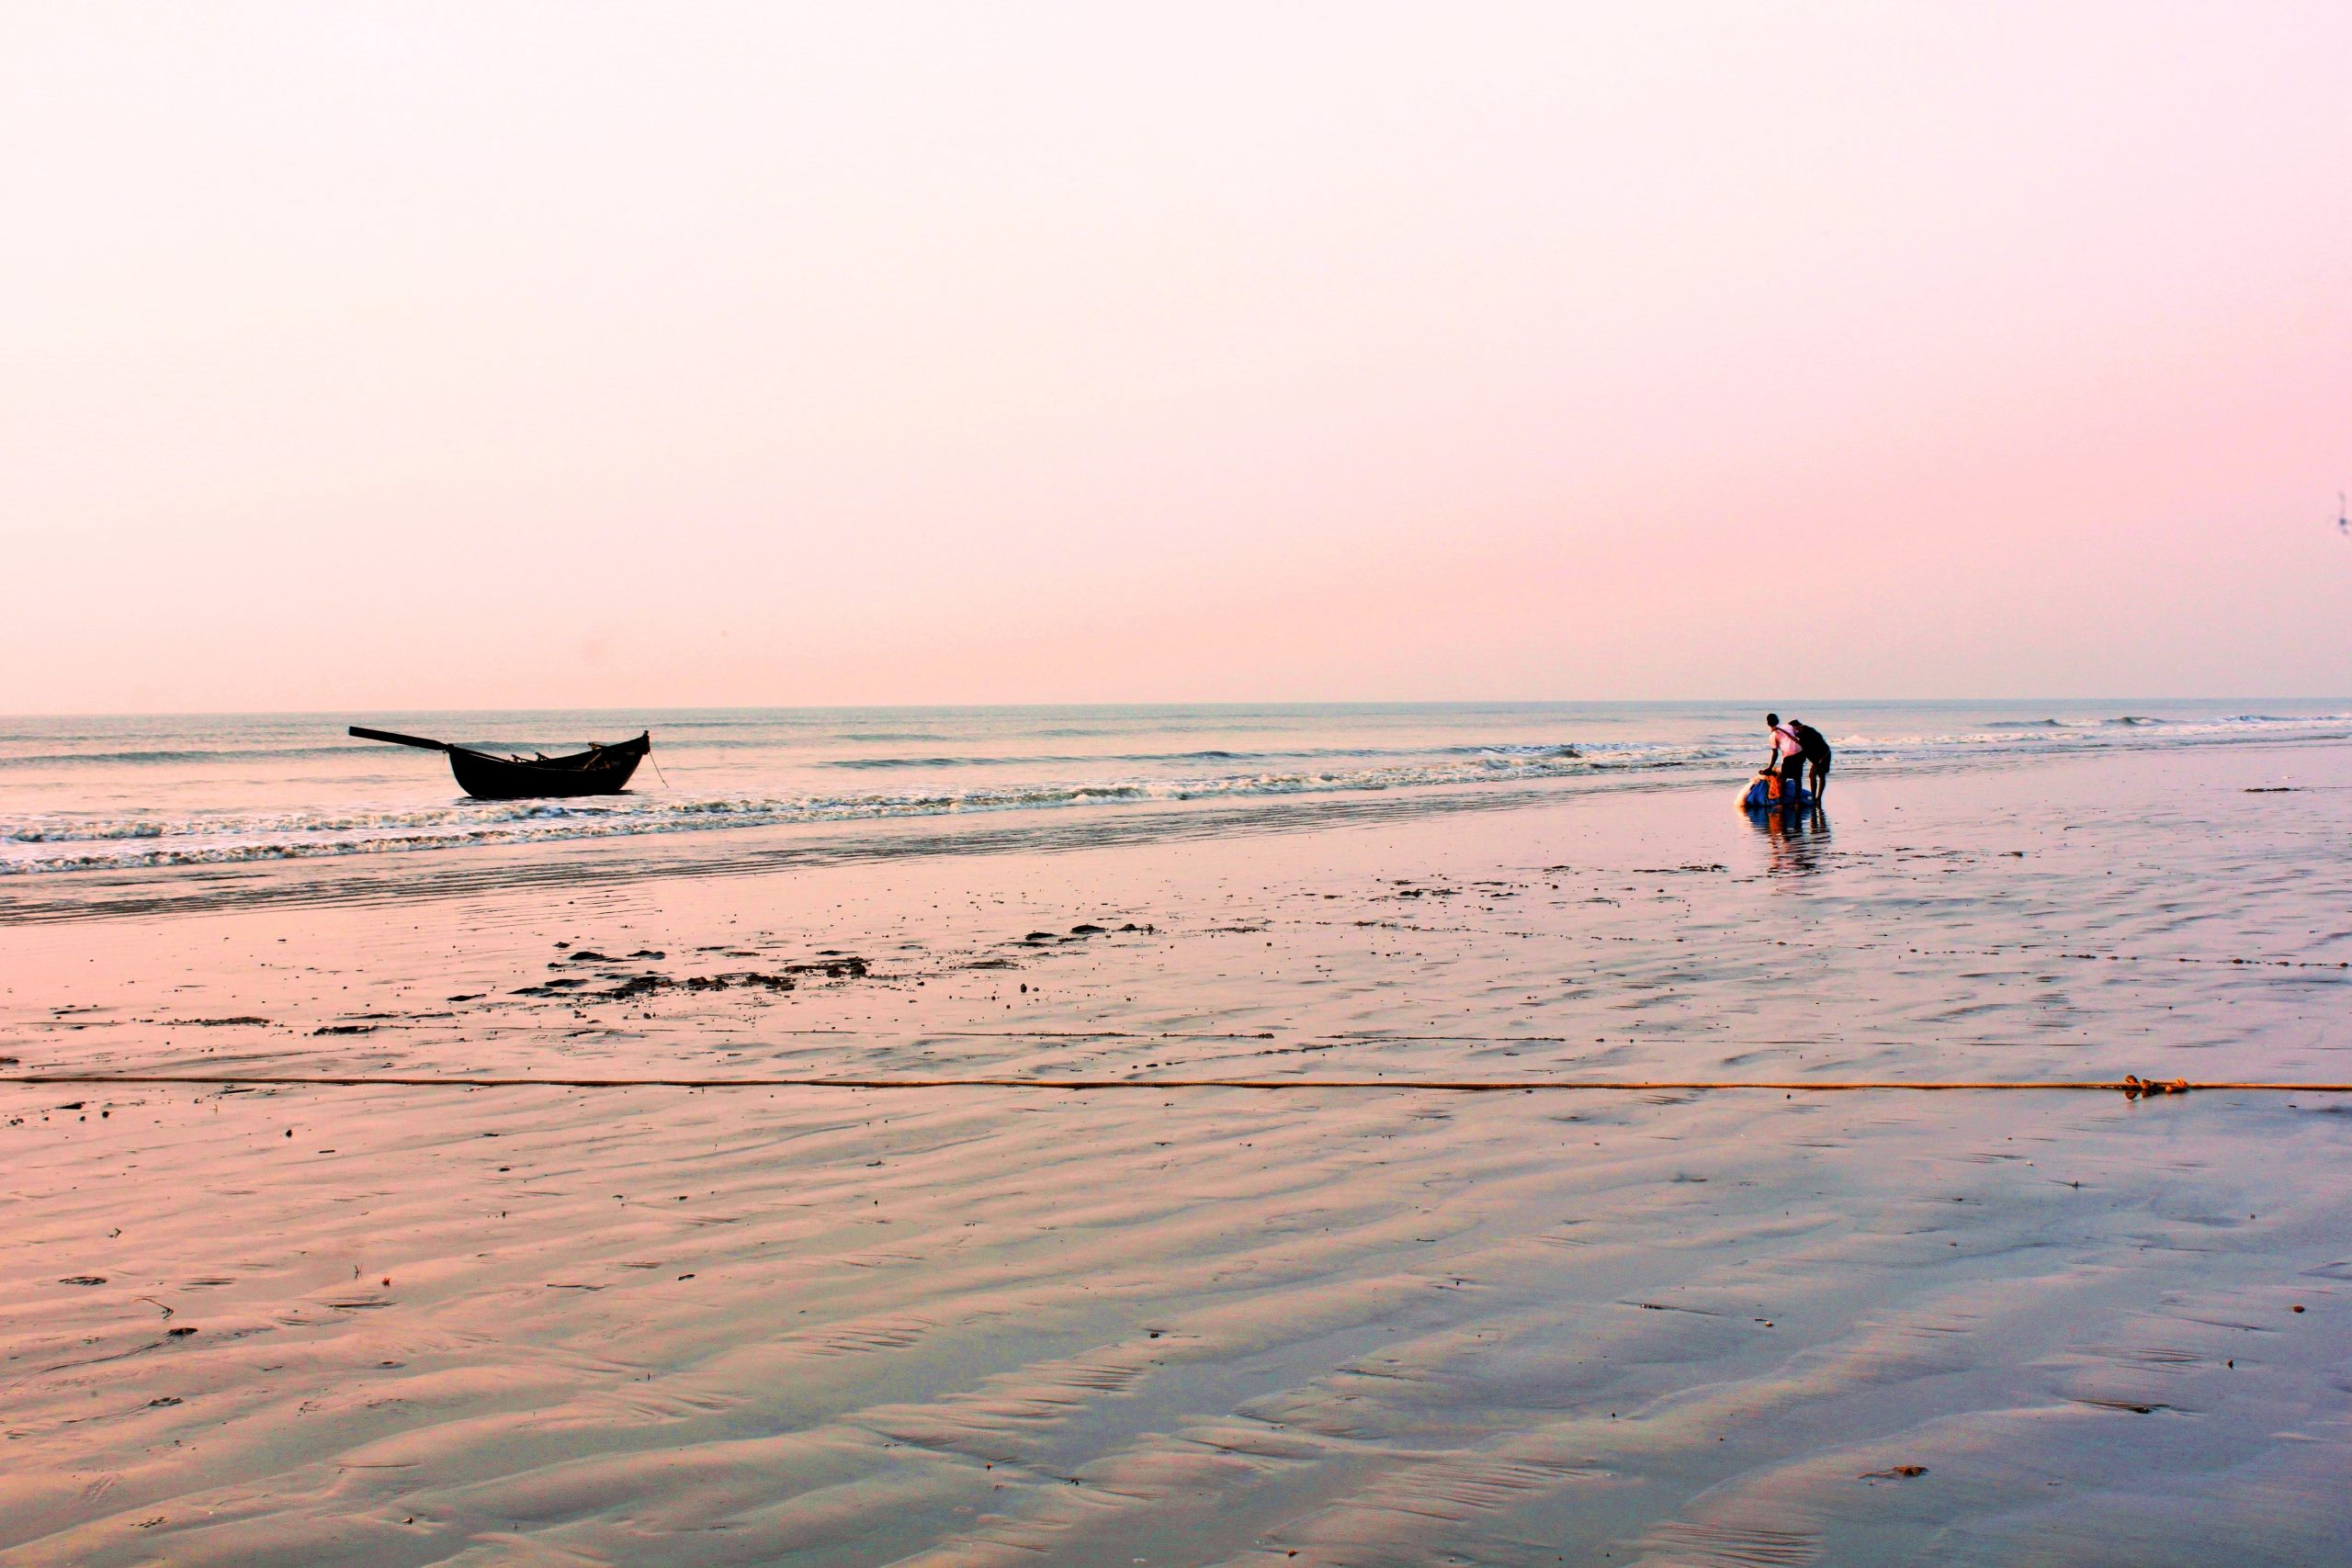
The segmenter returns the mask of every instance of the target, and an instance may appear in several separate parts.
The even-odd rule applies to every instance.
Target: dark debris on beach
[[[658,973],[608,972],[598,977],[610,983],[599,987],[587,978],[563,976],[513,989],[509,995],[573,1000],[628,1000],[668,991],[705,992],[735,989],[792,990],[808,978],[864,979],[871,973],[869,962],[859,955],[841,953],[784,964],[772,970],[738,970],[680,977]],[[617,964],[625,961],[584,949],[548,965],[559,968],[570,964]],[[665,955],[649,949],[629,956],[659,959]]]

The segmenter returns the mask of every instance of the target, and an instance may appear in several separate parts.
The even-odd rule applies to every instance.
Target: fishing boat
[[[587,750],[553,757],[540,754],[528,758],[497,755],[444,741],[355,726],[348,729],[352,737],[447,753],[457,784],[474,799],[504,800],[609,795],[620,792],[650,749],[650,733],[609,745],[592,745]]]

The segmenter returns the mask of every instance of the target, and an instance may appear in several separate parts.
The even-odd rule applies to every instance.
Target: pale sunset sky
[[[1413,5],[49,4],[0,2],[0,711],[1299,699],[2352,694],[2352,544],[2333,523],[2352,468],[2352,4]]]

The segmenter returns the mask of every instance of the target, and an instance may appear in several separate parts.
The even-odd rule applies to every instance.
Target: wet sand
[[[2315,745],[2041,761],[1945,779],[1841,777],[1822,825],[1768,834],[1710,789],[1528,795],[1504,809],[1375,814],[1023,853],[865,855],[720,875],[630,874],[703,852],[688,841],[529,857],[505,889],[470,859],[461,891],[414,879],[195,908],[11,924],[0,958],[0,1073],[735,1080],[724,1089],[0,1085],[0,1556],[12,1562],[1317,1563],[2323,1562],[2352,1534],[2352,1095],[2208,1090],[2138,1102],[2112,1093],[1832,1091],[1838,1082],[2352,1081],[2352,747]],[[1038,1088],[811,1089],[763,1080],[1016,1078]],[[1562,1090],[1594,1080],[1802,1082],[1788,1090]],[[1281,1089],[1052,1087],[1216,1077]],[[1532,1092],[1448,1093],[1458,1080],[1523,1084]],[[301,867],[238,886],[300,890]]]

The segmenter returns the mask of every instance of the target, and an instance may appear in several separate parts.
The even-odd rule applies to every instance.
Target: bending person
[[[1799,740],[1808,773],[1807,784],[1817,804],[1823,797],[1833,758],[1832,750],[1826,737],[1816,728],[1792,717],[1787,726]]]

